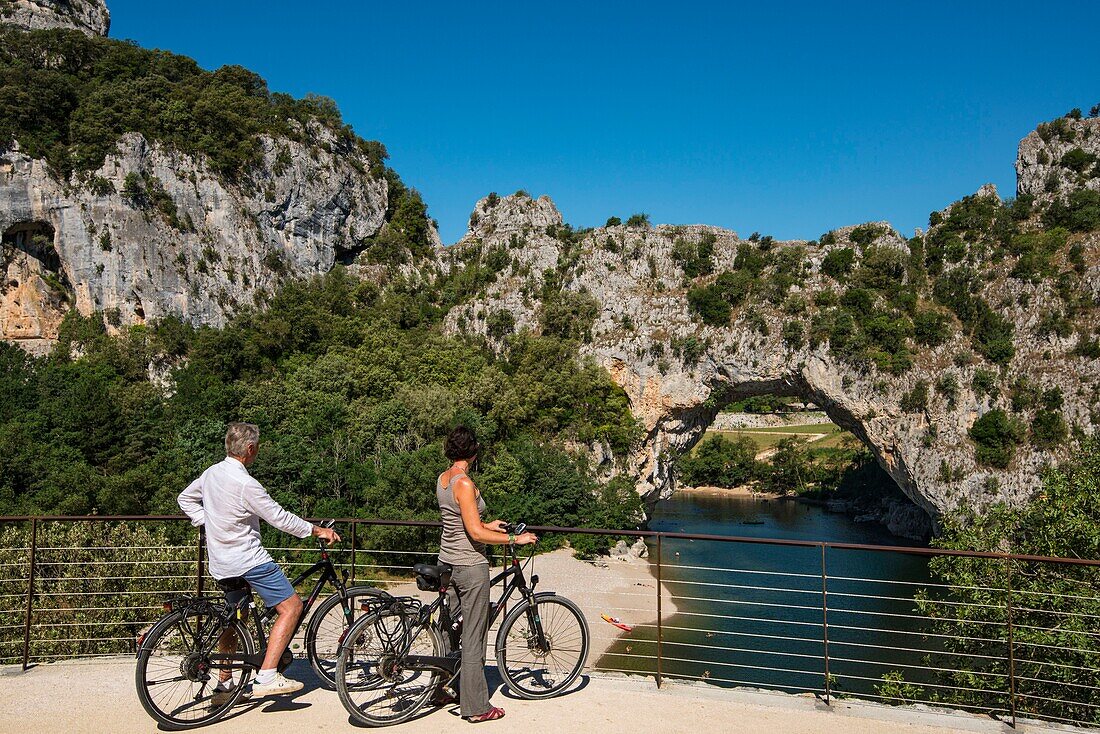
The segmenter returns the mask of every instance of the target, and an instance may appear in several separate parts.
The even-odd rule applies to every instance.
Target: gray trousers
[[[461,635],[461,664],[459,682],[460,709],[463,717],[476,716],[487,712],[490,708],[488,689],[485,673],[485,664],[490,596],[489,564],[478,564],[471,566],[453,566],[453,570],[448,595],[452,616],[461,609],[463,620]]]

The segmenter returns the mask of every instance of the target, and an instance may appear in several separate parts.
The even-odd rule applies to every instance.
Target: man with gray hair
[[[259,594],[268,608],[274,608],[278,615],[270,634],[264,661],[254,681],[252,695],[259,696],[291,693],[304,688],[301,682],[284,677],[276,667],[289,642],[304,606],[286,576],[261,544],[259,520],[297,537],[317,536],[331,543],[341,540],[334,530],[313,525],[281,507],[247,470],[258,454],[259,428],[254,424],[235,422],[229,425],[225,438],[226,459],[208,468],[178,496],[178,504],[196,527],[205,526],[210,575],[219,580],[241,577]],[[213,693],[224,697],[230,689],[230,671],[225,670]],[[235,640],[223,640],[230,647]]]

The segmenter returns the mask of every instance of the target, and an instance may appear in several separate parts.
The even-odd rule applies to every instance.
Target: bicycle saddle
[[[245,602],[251,598],[252,589],[247,580],[242,577],[229,577],[222,579],[216,579],[215,582],[219,589],[225,593],[226,601],[230,606],[240,606]]]
[[[417,577],[417,587],[422,590],[438,591],[442,587],[444,587],[449,584],[452,571],[452,566],[445,564],[435,565],[419,563],[414,565],[414,571]]]

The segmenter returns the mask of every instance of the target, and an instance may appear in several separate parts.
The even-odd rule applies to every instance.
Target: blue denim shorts
[[[272,608],[294,595],[295,592],[287,577],[280,567],[273,562],[267,562],[246,572],[243,577],[260,596],[268,608]]]

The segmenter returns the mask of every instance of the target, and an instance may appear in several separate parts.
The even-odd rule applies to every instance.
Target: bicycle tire
[[[495,648],[498,670],[510,689],[522,698],[531,699],[549,698],[560,694],[577,679],[587,659],[590,639],[588,626],[580,609],[569,599],[550,593],[538,594],[531,600],[525,600],[516,605],[504,619],[497,634]],[[548,644],[547,650],[540,648],[534,625],[541,625]]]
[[[438,688],[442,674],[436,671],[403,671],[400,660],[409,653],[441,656],[445,654],[443,642],[437,630],[427,622],[422,624],[410,614],[387,608],[359,618],[350,627],[340,650],[336,672],[337,689],[341,702],[356,723],[374,727],[398,724],[413,718]],[[409,639],[397,639],[407,634]]]
[[[189,617],[211,617],[210,613],[192,609],[184,609],[168,613],[152,627],[145,637],[138,655],[135,678],[139,700],[147,713],[165,728],[173,730],[183,730],[204,726],[219,720],[239,701],[253,669],[249,665],[233,672],[238,677],[231,694],[221,702],[215,703],[213,699],[213,682],[217,672],[207,667],[206,680],[194,679],[194,661],[202,662],[202,654],[198,651],[210,642],[215,634],[203,635],[201,646],[187,640],[178,625]],[[238,639],[238,654],[249,655],[255,652],[254,641],[245,626],[233,619],[231,626]],[[164,653],[174,653],[158,663],[152,674],[179,674],[164,680],[150,679],[151,661],[160,657],[153,654],[164,647]],[[171,684],[181,684],[170,688],[157,688],[158,696],[153,694],[150,687]],[[173,701],[178,703],[174,709],[166,710],[163,701]],[[226,627],[219,624],[214,632],[219,638]],[[160,690],[173,691],[165,696],[158,695]],[[174,640],[170,638],[174,631],[179,633]]]
[[[339,593],[334,593],[320,604],[311,617],[305,633],[305,644],[308,659],[323,688],[330,690],[336,689],[335,671],[340,645],[350,625],[346,620]],[[355,586],[346,589],[346,595],[349,602],[352,622],[367,612],[360,610],[360,602],[367,597],[374,597],[380,602],[391,597],[385,592],[372,586]]]

